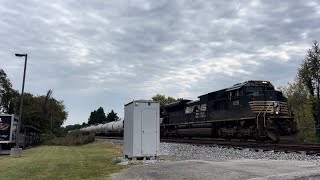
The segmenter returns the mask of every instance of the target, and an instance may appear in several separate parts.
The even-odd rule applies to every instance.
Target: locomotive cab
[[[270,138],[274,141],[278,141],[280,135],[290,135],[295,133],[296,129],[291,114],[288,109],[287,100],[281,92],[275,90],[271,83],[266,81],[254,81],[243,87],[244,91],[245,98],[250,107],[252,113],[255,118],[256,132],[257,132],[256,136],[263,139]]]
[[[288,109],[287,100],[283,95],[282,92],[276,91],[271,83],[267,81],[245,81],[247,82],[235,84],[231,87],[226,89],[227,99],[226,97],[225,120],[223,124],[218,124],[217,131],[219,136],[228,137],[232,137],[236,136],[240,138],[249,137],[253,137],[258,140],[266,140],[270,139],[273,141],[279,141],[280,136],[289,136],[294,134],[297,132],[295,123],[292,114]],[[213,112],[217,110],[214,108]]]

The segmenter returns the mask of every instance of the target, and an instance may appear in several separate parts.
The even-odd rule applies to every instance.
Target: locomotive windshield
[[[246,95],[254,93],[261,93],[263,91],[274,91],[274,88],[269,86],[248,86],[244,88],[244,91]]]
[[[262,91],[262,87],[258,86],[248,86],[250,87],[245,87],[245,94],[247,94],[258,93]]]

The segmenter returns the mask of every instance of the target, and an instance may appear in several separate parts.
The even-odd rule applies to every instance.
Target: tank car
[[[292,113],[288,110],[287,100],[281,92],[275,90],[273,85],[268,81],[248,81],[236,84],[230,87],[199,96],[197,100],[193,101],[189,100],[183,100],[170,104],[161,107],[161,116],[162,120],[161,129],[161,137],[221,137],[227,139],[231,139],[235,138],[240,140],[255,139],[258,141],[270,140],[279,142],[280,136],[290,136],[297,132],[296,127]]]
[[[80,131],[80,132],[85,133],[95,133],[98,135],[116,136],[123,136],[124,119],[119,119],[121,120],[113,121],[108,123],[102,124],[93,125],[88,127],[81,128]]]

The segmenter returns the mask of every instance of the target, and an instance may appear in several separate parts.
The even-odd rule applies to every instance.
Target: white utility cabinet
[[[150,100],[137,100],[129,103],[125,105],[124,122],[124,152],[125,156],[129,158],[146,157],[155,157],[159,155],[160,133],[160,121],[159,123],[160,115],[160,106],[159,102],[154,101]]]

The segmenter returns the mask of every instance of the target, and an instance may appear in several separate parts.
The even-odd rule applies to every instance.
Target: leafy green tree
[[[64,128],[64,130],[67,134],[68,131],[75,130],[82,128],[82,125],[78,124],[74,124],[76,125],[69,125]]]
[[[101,107],[97,108],[99,109],[93,111],[93,113],[92,111],[88,120],[88,124],[94,124],[107,122],[107,120],[106,116],[104,112],[104,109]]]
[[[106,119],[108,120],[105,122],[110,122],[118,120],[120,118],[117,116],[117,112],[116,114],[112,109],[111,112],[109,112]]]
[[[162,95],[158,94],[154,96],[153,95],[152,100],[160,102],[160,104],[161,106],[172,103],[177,101],[178,100],[174,98],[169,96],[167,97],[164,95]]]
[[[63,101],[59,101],[52,97],[47,95],[45,96],[35,96],[29,93],[25,93],[24,96],[24,102],[22,118],[22,124],[25,125],[30,125],[35,127],[41,130],[45,133],[52,132],[58,132],[61,130],[59,130],[61,126],[67,118],[68,114],[63,103]]]
[[[85,127],[89,126],[87,123],[83,122],[81,126],[81,127]]]
[[[0,69],[0,112],[11,114],[14,114],[15,110],[15,106],[17,101],[17,99],[19,96],[18,92],[16,90],[12,89],[12,85],[9,79],[3,69]]]
[[[25,93],[24,96],[23,108],[22,117],[22,125],[30,125],[35,127],[46,133],[48,132],[61,133],[61,126],[67,118],[68,114],[63,103],[63,101],[59,101],[52,97],[52,92],[53,91],[49,90],[46,96],[35,96],[30,93]],[[12,89],[12,85],[9,79],[4,71],[0,68],[0,112],[17,115],[20,103],[20,95],[17,90]]]
[[[40,128],[41,126],[41,130],[48,130],[49,128],[49,121],[48,123],[46,119],[43,119],[43,114],[41,104],[42,104],[40,100],[33,95],[29,93],[24,93],[23,111],[22,115],[22,119],[21,123],[24,125],[31,125],[37,128]]]
[[[96,116],[97,116],[96,113],[97,115],[96,110],[94,110],[94,111],[90,113],[90,115],[88,119],[88,124],[95,124],[97,120],[95,119],[97,119]]]
[[[69,125],[64,128],[64,133],[68,133],[70,131],[74,130],[78,130],[82,128],[87,127],[90,125],[84,122],[80,125],[80,124]]]
[[[67,119],[68,113],[65,109],[66,109],[63,101],[59,101],[53,98],[52,97],[49,101],[48,105],[49,111],[49,115],[47,119],[47,122],[50,122],[51,129],[52,127],[54,131],[61,131],[61,126],[65,121]],[[46,97],[41,97],[44,98]]]
[[[314,121],[313,112],[313,106],[315,102],[315,100],[312,95],[310,97],[309,92],[302,82],[297,79],[296,79],[294,83],[290,84],[287,85],[287,86],[280,89],[283,93],[288,98],[288,102],[289,108],[292,113],[294,113],[295,120],[297,124],[297,127],[299,131],[298,134],[298,139],[296,139],[300,142],[309,143],[313,143],[317,141],[316,128]]]
[[[302,82],[306,87],[308,89],[311,96],[315,96],[315,93],[318,100],[320,97],[320,52],[319,45],[317,41],[314,41],[312,48],[308,50],[307,54],[304,61],[303,60],[302,66],[299,70],[299,77],[302,81]]]
[[[103,108],[101,107],[99,107],[96,112],[97,112],[97,122],[95,123],[102,123],[106,122],[106,116]]]
[[[314,103],[312,103],[312,112],[314,117],[315,123],[319,128],[320,126],[320,54],[319,43],[316,41],[313,42],[312,48],[308,50],[307,54],[299,70],[298,76],[302,83],[306,87],[309,92],[309,96],[314,97]],[[320,134],[320,131],[317,132]]]

